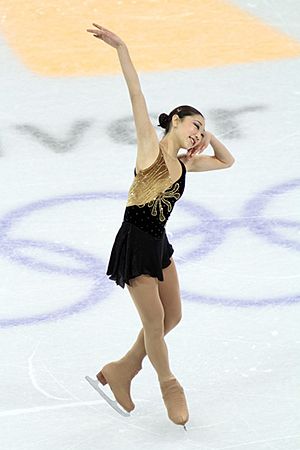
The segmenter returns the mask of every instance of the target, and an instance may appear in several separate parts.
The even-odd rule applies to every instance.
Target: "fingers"
[[[207,144],[203,144],[197,149],[197,153],[201,153],[207,146]]]
[[[190,158],[197,154],[199,154],[203,152],[207,147],[209,143],[208,140],[203,137],[200,143],[194,147],[192,147],[189,149],[188,150],[188,158]]]
[[[92,24],[101,30],[103,28],[95,23]]]
[[[190,150],[188,153],[188,157],[190,158],[194,156],[194,155],[197,151],[194,149]]]
[[[103,37],[103,35],[99,34],[99,31],[90,29],[87,29],[86,31],[94,34],[93,35],[93,36],[99,39],[102,39]]]
[[[109,30],[95,23],[92,24],[102,31],[106,32],[110,31]]]
[[[209,139],[207,135],[206,137],[203,133],[202,135],[201,133],[202,137],[200,144],[196,147],[196,152],[199,153],[200,153],[207,148],[209,144]]]
[[[92,24],[98,28],[96,29],[88,29],[85,31],[92,33],[95,37],[100,38],[103,36],[101,35],[106,35],[106,34],[109,30],[106,29],[95,23]]]
[[[100,31],[97,29],[98,30],[94,29],[87,29],[87,31],[95,33],[100,34]],[[101,30],[101,33],[105,33],[105,31],[103,30]]]
[[[94,34],[93,35],[93,36],[99,39],[104,39],[104,36],[108,35],[103,31],[101,30],[100,32],[97,28],[97,30],[93,29],[87,29],[86,31]]]
[[[196,147],[190,152],[191,156],[196,155],[194,154],[199,154],[203,152],[207,146],[207,144],[206,143],[202,143],[202,144]]]

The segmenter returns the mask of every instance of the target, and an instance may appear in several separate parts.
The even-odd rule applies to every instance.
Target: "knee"
[[[182,318],[182,313],[180,312],[175,315],[173,315],[170,317],[165,317],[164,323],[165,333],[169,332],[171,330],[176,326],[178,325]]]
[[[163,315],[159,315],[155,317],[150,318],[152,319],[144,320],[143,323],[143,327],[145,332],[148,336],[150,335],[153,337],[159,337],[164,336],[164,317]]]

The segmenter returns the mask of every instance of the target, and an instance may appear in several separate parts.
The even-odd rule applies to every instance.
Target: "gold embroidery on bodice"
[[[166,220],[164,213],[162,204],[165,204],[167,207],[169,213],[172,209],[172,205],[168,198],[175,198],[177,201],[180,197],[180,193],[178,192],[179,188],[179,183],[176,183],[173,188],[172,190],[163,192],[155,199],[151,201],[147,206],[152,207],[151,214],[153,216],[157,216],[157,205],[159,208],[159,220],[162,222]],[[145,205],[138,205],[139,207],[143,207]]]
[[[173,197],[177,200],[180,196],[179,190],[179,183],[176,183],[171,191],[164,192],[175,183],[170,176],[169,171],[164,159],[161,148],[159,148],[159,154],[155,162],[149,167],[139,172],[136,176],[129,190],[127,203],[126,206],[138,206],[143,207],[146,203],[150,203],[148,207],[152,207],[151,215],[157,215],[157,206],[159,206],[160,214],[160,220],[165,220],[163,213],[162,204],[167,205],[169,213],[172,208],[171,203],[166,199]]]

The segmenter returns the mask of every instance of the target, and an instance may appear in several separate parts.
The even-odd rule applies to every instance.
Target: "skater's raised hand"
[[[124,41],[122,41],[122,39],[112,32],[105,28],[96,24],[97,23],[93,23],[93,25],[97,28],[95,29],[87,29],[88,32],[93,33],[93,35],[97,38],[101,39],[108,44],[116,49],[122,45],[124,45]]]
[[[204,131],[202,134],[202,138],[199,143],[195,146],[189,149],[188,150],[187,157],[190,158],[195,154],[198,154],[203,152],[208,146],[210,142],[212,137],[212,133],[208,132],[209,131]]]

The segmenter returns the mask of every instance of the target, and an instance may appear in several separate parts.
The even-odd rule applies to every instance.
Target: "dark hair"
[[[165,113],[160,114],[158,119],[159,123],[158,125],[166,130],[164,136],[169,132],[172,119],[173,115],[177,114],[180,118],[181,119],[185,117],[186,116],[191,116],[199,114],[200,115],[204,118],[203,114],[199,111],[191,106],[187,105],[183,105],[176,108],[168,115]]]

